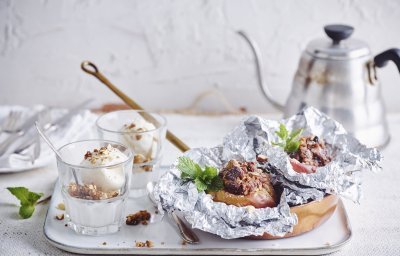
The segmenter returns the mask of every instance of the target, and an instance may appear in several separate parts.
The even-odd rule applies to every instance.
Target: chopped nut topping
[[[154,246],[154,243],[152,241],[148,240],[144,241],[146,242],[135,241],[135,246],[138,247],[146,247],[150,248]]]
[[[267,156],[263,155],[258,155],[256,159],[257,161],[258,162],[262,164],[263,163],[267,162],[268,160]]]
[[[149,165],[145,165],[147,166],[143,166],[143,169],[147,172],[151,172],[153,168],[153,166]]]
[[[130,124],[126,124],[123,126],[129,129],[133,129],[132,128],[136,127],[136,124],[132,123]]]
[[[60,203],[57,205],[57,209],[61,210],[65,210],[65,206],[64,203]]]
[[[142,135],[139,135],[139,134],[135,136],[136,140],[140,140],[142,137]]]
[[[91,184],[78,185],[75,183],[70,183],[69,187],[68,188],[68,193],[73,197],[84,199],[93,200],[97,200],[113,198],[119,195],[119,191],[104,192],[95,185]]]
[[[148,211],[144,210],[142,210],[133,214],[129,214],[126,218],[126,224],[129,225],[136,225],[140,224],[147,225],[151,217],[151,215]]]
[[[147,161],[146,157],[141,154],[136,154],[134,157],[134,163],[136,163],[134,164],[143,163]]]
[[[99,160],[101,165],[102,164],[108,160],[112,160],[112,156],[111,152],[115,151],[113,150],[119,150],[110,145],[110,144],[106,147],[102,147],[99,149],[94,149],[93,152],[89,151],[86,152],[84,156],[84,159],[89,161],[90,163],[94,165],[95,165]]]
[[[134,161],[133,159],[134,164],[141,164],[146,163],[152,160],[151,158],[147,158],[141,154],[136,154],[134,157]],[[145,166],[140,166],[144,171],[148,172],[152,171],[153,167],[152,165],[143,165]]]
[[[64,214],[57,214],[55,218],[58,220],[63,220],[64,218]]]
[[[92,157],[92,153],[89,151],[87,151],[84,156],[84,158],[85,160]]]

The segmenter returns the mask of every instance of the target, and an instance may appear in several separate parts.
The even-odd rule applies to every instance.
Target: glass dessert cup
[[[65,219],[69,227],[79,234],[88,235],[101,235],[113,233],[119,231],[124,219],[123,213],[127,203],[131,178],[132,161],[133,155],[129,148],[117,142],[102,140],[85,140],[70,143],[65,145],[59,149],[62,159],[57,156],[57,163],[59,174],[59,181],[61,185],[62,194],[65,206]]]
[[[135,195],[141,195],[141,190],[144,194],[147,183],[158,180],[162,173],[159,167],[161,161],[162,155],[163,144],[165,140],[166,132],[166,119],[162,116],[158,114],[139,110],[121,110],[104,114],[98,118],[96,125],[100,138],[110,140],[117,141],[125,145],[131,149],[133,153],[133,163],[131,188],[135,191]]]

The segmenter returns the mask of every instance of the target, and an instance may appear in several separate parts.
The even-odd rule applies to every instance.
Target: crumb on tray
[[[56,208],[60,210],[65,210],[65,206],[64,203],[59,203]]]
[[[133,214],[129,214],[126,218],[126,224],[129,225],[136,225],[140,224],[147,225],[151,217],[151,214],[146,210],[142,210]]]
[[[138,247],[145,247],[150,248],[154,246],[154,243],[150,240],[146,240],[145,242],[135,241],[135,246]]]

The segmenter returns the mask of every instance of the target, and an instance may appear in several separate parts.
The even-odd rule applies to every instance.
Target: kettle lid
[[[348,39],[354,31],[353,27],[346,25],[328,25],[324,27],[325,32],[330,39],[317,39],[312,41],[307,45],[306,50],[310,54],[318,58],[341,60],[344,60],[362,57],[370,55],[370,50],[368,46],[365,42],[355,39]]]

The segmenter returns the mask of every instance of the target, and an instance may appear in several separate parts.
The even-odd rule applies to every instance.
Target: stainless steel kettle
[[[355,39],[349,39],[354,29],[350,26],[344,25],[329,25],[324,27],[326,33],[329,38],[317,39],[310,42],[302,54],[297,71],[294,77],[291,92],[284,106],[274,99],[264,81],[262,59],[257,46],[243,31],[237,32],[244,37],[251,47],[256,63],[258,83],[264,96],[278,109],[283,111],[285,117],[293,115],[306,106],[314,106],[343,124],[347,131],[351,133],[362,142],[368,146],[381,147],[388,143],[389,137],[385,107],[381,94],[380,86],[376,72],[376,67],[384,67],[389,60],[394,61],[400,72],[400,49],[390,49],[372,57],[368,44]]]

